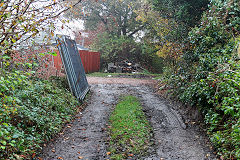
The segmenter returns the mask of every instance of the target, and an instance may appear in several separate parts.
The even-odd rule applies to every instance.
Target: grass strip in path
[[[152,136],[151,131],[151,127],[145,116],[143,110],[142,112],[142,107],[139,101],[136,97],[132,96],[124,96],[116,106],[114,111],[112,113],[109,120],[110,124],[109,130],[110,138],[109,146],[109,150],[108,154],[110,154],[111,159],[124,159],[132,157],[140,157],[146,155],[148,149],[151,144],[150,140]]]

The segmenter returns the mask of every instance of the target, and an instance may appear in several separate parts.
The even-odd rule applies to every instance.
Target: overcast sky
[[[77,31],[85,29],[84,28],[83,23],[85,22],[82,20],[73,20],[68,23],[63,23],[59,20],[57,24],[56,25],[56,29],[55,34],[61,34],[71,36],[72,40],[73,39],[75,38],[73,32],[73,31]],[[63,30],[62,28],[63,25]]]
[[[69,20],[62,16],[60,16],[55,24],[56,30],[55,29],[55,34],[61,34],[71,36],[74,40],[74,35],[73,31],[77,31],[85,29],[84,28],[83,23],[85,22],[82,20],[70,20],[70,22],[68,23],[63,23],[62,20],[68,21]],[[52,1],[44,0],[40,2],[36,1],[33,5],[34,8],[43,8],[41,7],[46,6],[51,3],[52,3]],[[56,10],[56,12],[62,12],[60,11],[65,9],[61,6],[58,6],[58,5],[52,8],[53,11]],[[48,9],[47,12],[49,11]]]

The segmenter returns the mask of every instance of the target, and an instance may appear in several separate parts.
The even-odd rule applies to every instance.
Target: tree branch
[[[144,25],[141,26],[133,31],[133,32],[128,35],[128,37],[131,37],[136,33],[141,30],[146,26]]]

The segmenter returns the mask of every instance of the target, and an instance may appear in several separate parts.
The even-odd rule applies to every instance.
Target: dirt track
[[[91,160],[101,160],[108,159],[107,150],[107,140],[106,125],[108,121],[108,117],[111,112],[113,107],[117,102],[119,96],[125,94],[135,95],[140,98],[146,114],[153,128],[155,145],[151,149],[148,157],[144,157],[141,159],[152,160],[202,160],[207,159],[212,160],[216,157],[210,152],[209,147],[205,144],[206,140],[205,136],[204,136],[193,127],[187,127],[183,122],[181,117],[166,100],[155,94],[153,89],[151,86],[156,82],[152,80],[128,79],[124,78],[110,78],[88,77],[88,81],[91,86],[92,96],[90,102],[87,107],[83,112],[78,114],[76,120],[74,121],[66,127],[66,131],[53,142],[49,143],[43,150],[43,160],[55,160],[59,159],[70,160],[86,159]]]
[[[111,78],[95,77],[88,77],[87,79],[90,85],[91,84],[119,84],[135,86],[142,85],[152,85],[156,83],[156,81],[155,80],[143,79],[126,78]]]

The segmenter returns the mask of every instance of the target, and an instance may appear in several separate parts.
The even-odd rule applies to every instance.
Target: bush
[[[240,67],[239,58],[237,54],[237,48],[239,47],[240,39],[239,35],[240,25],[240,8],[238,0],[226,0],[222,1],[216,0],[211,1],[210,9],[202,17],[201,26],[193,28],[189,35],[189,48],[185,51],[178,68],[170,81],[170,85],[174,86],[175,93],[179,95],[179,99],[193,106],[199,106],[205,117],[205,121],[208,126],[208,134],[215,147],[222,159],[236,159],[240,158],[240,107],[239,103],[240,95]]]
[[[45,80],[35,79],[29,78],[29,74],[25,74],[20,71],[16,71],[8,72],[2,69],[1,68],[0,83],[0,120],[1,118],[0,127],[0,159],[29,159],[34,157],[39,149],[41,149],[41,144],[52,138],[54,134],[58,133],[62,128],[63,125],[71,120],[73,114],[77,113],[77,107],[79,103],[71,94],[70,92],[63,88],[58,88],[55,84]]]

